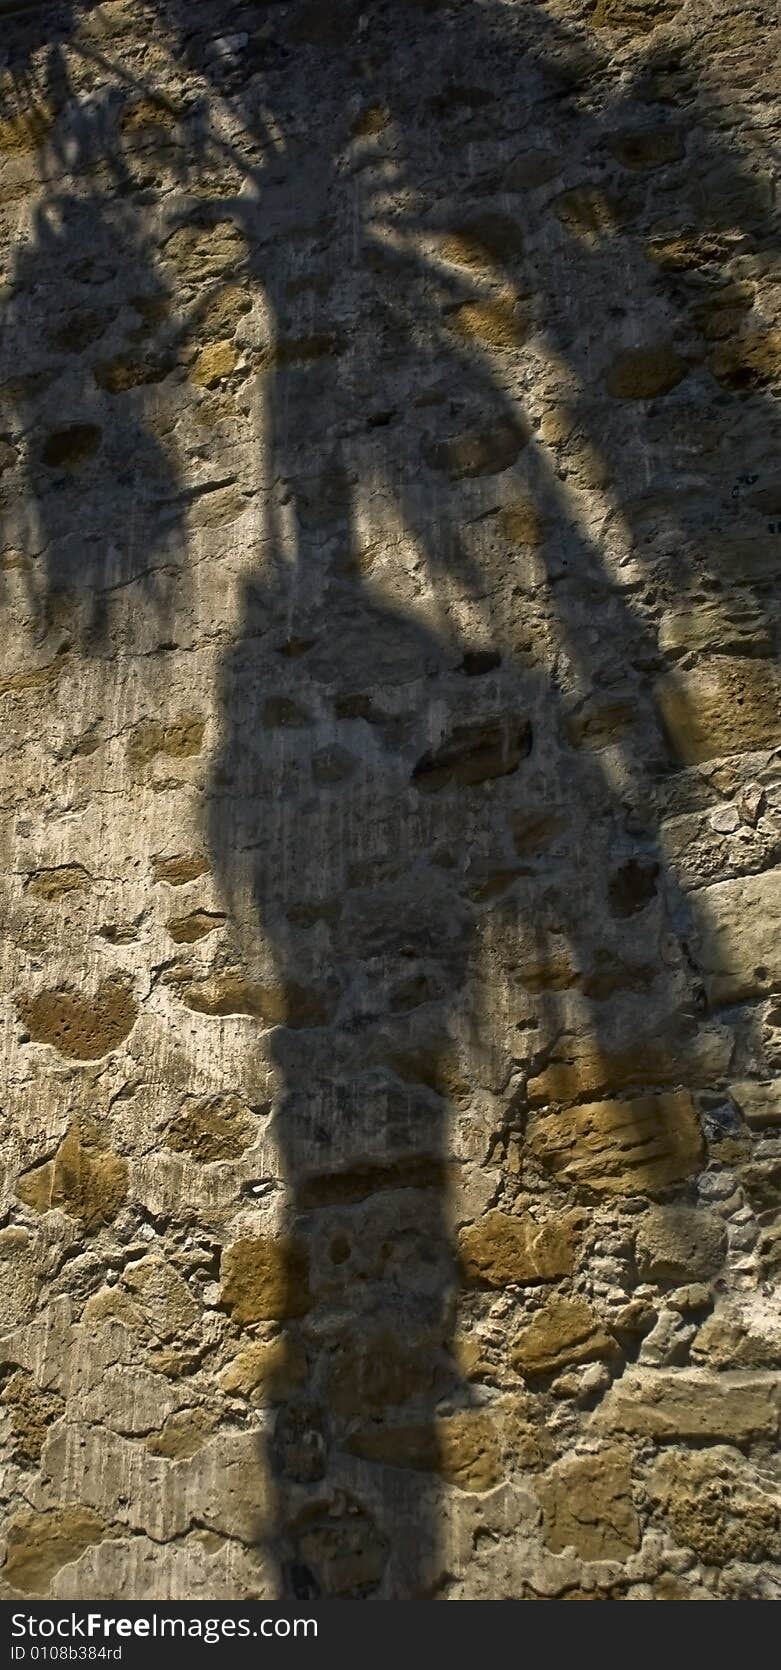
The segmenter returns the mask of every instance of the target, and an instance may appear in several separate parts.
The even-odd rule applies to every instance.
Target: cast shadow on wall
[[[501,66],[502,14],[491,9],[460,11],[443,66],[434,23],[415,27],[419,55],[405,87],[385,9],[367,12],[359,51],[374,69],[350,131],[346,20],[334,21],[327,102],[319,102],[296,167],[286,155],[252,206],[234,205],[256,280],[269,300],[277,341],[265,408],[273,462],[266,568],[245,587],[243,635],[223,666],[224,745],[214,778],[209,825],[213,852],[231,856],[225,886],[272,946],[286,1017],[273,1049],[285,1089],[273,1119],[290,1195],[287,1333],[302,1389],[282,1404],[271,1445],[280,1564],[299,1597],[335,1592],[434,1593],[447,1581],[445,1482],[471,1489],[500,1479],[502,1438],[458,1358],[458,1280],[452,1228],[470,1209],[449,1190],[448,1155],[504,1157],[534,1111],[523,1179],[532,1197],[544,1177],[560,1217],[600,1188],[599,1165],[623,1171],[629,1188],[685,1190],[702,1138],[681,1084],[718,1095],[729,1052],[701,1020],[706,995],[692,963],[690,920],[664,863],[654,823],[653,779],[669,762],[651,686],[664,669],[640,586],[619,592],[531,431],[509,369],[536,327],[549,356],[572,370],[570,404],[560,414],[609,513],[620,503],[627,552],[642,552],[659,509],[648,490],[649,456],[659,474],[680,444],[697,456],[700,409],[734,402],[712,425],[736,445],[744,387],[761,408],[763,371],[705,345],[726,303],[691,251],[707,232],[709,177],[752,248],[768,238],[763,191],[707,135],[692,179],[680,129],[636,137],[635,87],[604,120],[585,115],[576,91],[600,66],[531,17],[524,56]],[[490,154],[499,101],[534,93],[548,75],[558,134],[577,133],[584,150],[629,159],[626,194],[577,188],[557,207],[563,240],[536,238],[508,204]],[[682,227],[665,199],[656,271],[630,227],[640,199],[633,163],[682,164]],[[393,588],[378,552],[399,527],[412,543],[438,607],[433,619],[381,601]],[[545,1116],[551,1104],[617,1096],[617,1131],[592,1169],[577,1153],[578,1123]],[[672,598],[720,579],[687,572],[693,527],[713,486],[706,466],[692,500],[672,510]],[[483,995],[487,969],[516,992],[518,1048],[498,1049]],[[628,437],[625,401],[659,399],[688,383],[694,393],[660,422],[649,403]],[[298,260],[284,240],[311,215],[317,239]],[[609,400],[592,399],[595,335],[599,336]],[[571,894],[549,884],[553,857],[571,875]],[[601,331],[588,316],[594,293],[610,299]],[[742,576],[747,613],[762,617],[763,599]],[[486,1287],[466,1238],[463,1275]],[[532,183],[549,165],[544,148],[525,163]],[[284,79],[296,75],[295,55],[284,53]],[[483,1096],[502,1114],[484,1124]],[[623,417],[601,423],[611,397]],[[557,690],[557,654],[570,664]]]
[[[725,150],[693,49],[644,48],[634,77],[598,107],[589,90],[611,73],[600,36],[556,23],[539,7],[327,7],[254,8],[180,7],[159,0],[158,23],[202,89],[193,117],[203,155],[242,174],[242,192],[184,205],[184,218],[204,232],[227,222],[241,231],[244,281],[266,301],[272,343],[264,363],[263,566],[243,584],[240,629],[220,668],[221,744],[210,783],[205,827],[243,950],[241,1005],[265,1025],[282,1088],[272,1119],[288,1197],[280,1238],[242,1242],[223,1259],[224,1289],[244,1323],[279,1322],[286,1355],[260,1465],[274,1501],[258,1525],[288,1595],[410,1596],[447,1592],[447,1493],[499,1483],[513,1442],[491,1417],[491,1372],[469,1359],[469,1321],[487,1316],[496,1282],[457,1227],[488,1208],[547,1207],[563,1222],[601,1194],[600,1167],[630,1193],[683,1192],[703,1149],[689,1090],[721,1102],[730,1051],[696,965],[695,923],[664,858],[657,825],[672,757],[659,715],[671,714],[673,736],[698,730],[688,685],[671,686],[656,634],[659,584],[681,619],[712,601],[717,648],[724,608],[747,661],[766,640],[765,501],[730,494],[739,475],[768,475],[777,432],[772,354],[750,312],[773,230],[763,176]],[[86,649],[105,631],[106,555],[121,506],[122,476],[89,513],[95,544],[76,539],[89,487],[67,475],[55,521],[40,528],[46,607],[63,591],[80,595]],[[121,559],[167,622],[176,618],[168,533],[148,573],[136,565],[170,503],[170,541],[181,544],[182,487],[171,454],[145,426],[143,396],[117,386],[117,448],[161,481],[151,531]],[[66,259],[68,217],[91,217],[139,272],[139,296],[163,300],[142,208],[60,193],[40,211],[37,252]],[[621,1121],[592,1166],[579,1108],[615,1100]],[[461,1176],[475,1160],[491,1180],[487,1198],[466,1200]],[[571,1274],[567,1256],[528,1277],[529,1293]],[[240,138],[211,132],[211,101],[234,116]],[[97,425],[90,397],[75,401],[73,427]],[[19,258],[18,290],[30,288],[36,244]],[[537,1363],[529,1383],[545,1391],[555,1367]],[[34,414],[20,394],[14,422],[29,431]],[[624,1337],[610,1348],[631,1357],[639,1342]]]
[[[34,633],[53,661],[71,651],[116,656],[138,639],[132,616],[139,600],[163,648],[185,606],[187,583],[183,541],[186,498],[179,476],[174,444],[156,431],[149,409],[151,395],[176,364],[176,352],[164,338],[172,301],[155,265],[140,211],[100,191],[50,190],[36,212],[32,240],[21,245],[14,263],[3,331],[4,402],[10,410],[9,444],[22,459],[23,489],[3,515],[3,535],[20,553],[23,586]],[[134,274],[135,292],[127,305],[127,274]],[[150,334],[157,340],[154,352],[147,351]]]

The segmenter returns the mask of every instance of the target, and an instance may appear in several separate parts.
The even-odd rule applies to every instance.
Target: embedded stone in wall
[[[118,1047],[131,1032],[137,1017],[137,1008],[130,983],[118,976],[105,981],[92,996],[65,987],[23,996],[18,1003],[18,1016],[32,1042],[50,1045],[63,1056],[82,1061],[99,1059]]]
[[[673,670],[657,681],[655,692],[661,718],[673,758],[684,766],[745,751],[771,747],[781,741],[781,676],[775,662],[719,655],[689,671]]]
[[[128,745],[128,761],[133,768],[151,764],[158,754],[179,759],[197,755],[201,750],[205,729],[205,722],[200,715],[185,713],[169,724],[164,724],[156,720],[144,720],[133,729]]]
[[[6,1326],[10,1328],[26,1320],[34,1309],[39,1289],[40,1278],[35,1266],[34,1258],[35,1244],[33,1238],[25,1228],[15,1225],[9,1225],[0,1231],[0,1304]]]
[[[775,1438],[781,1419],[781,1382],[777,1375],[736,1371],[713,1374],[701,1369],[628,1369],[609,1391],[594,1418],[597,1424],[613,1430],[661,1440],[723,1440],[740,1444],[756,1438]]]
[[[598,696],[585,702],[578,710],[567,717],[565,726],[568,739],[574,747],[591,749],[597,751],[621,742],[637,717],[636,701],[627,692],[626,696]]]
[[[359,1336],[351,1332],[334,1348],[329,1362],[327,1383],[329,1408],[339,1417],[348,1418],[380,1414],[387,1408],[403,1404],[411,1399],[429,1394],[442,1374],[442,1347],[439,1338],[389,1324],[385,1326],[363,1327]]]
[[[528,337],[530,328],[528,315],[517,300],[505,300],[500,298],[495,300],[465,303],[459,307],[448,317],[454,330],[468,341],[475,341],[483,347],[501,351],[521,347]]]
[[[174,943],[194,943],[204,938],[225,924],[226,916],[220,912],[196,909],[188,913],[168,919],[167,930]]]
[[[723,1302],[701,1325],[691,1347],[691,1356],[696,1363],[718,1369],[781,1367],[781,1317],[774,1295],[770,1295],[766,1303],[749,1300],[745,1306]]]
[[[732,336],[713,351],[708,360],[709,368],[718,382],[731,389],[743,391],[762,388],[777,381],[781,372],[781,331],[772,329]]]
[[[49,1426],[64,1413],[65,1403],[58,1393],[39,1387],[30,1374],[23,1369],[16,1369],[7,1376],[0,1392],[0,1405],[10,1417],[13,1459],[24,1468],[38,1464]]]
[[[727,1238],[725,1226],[721,1220],[703,1208],[670,1205],[650,1207],[641,1217],[635,1244],[635,1254],[639,1273],[643,1281],[664,1283],[702,1281],[711,1277],[720,1269],[726,1252]]]
[[[4,118],[0,123],[0,152],[9,153],[22,153],[35,152],[41,144],[47,140],[57,112],[55,107],[44,101],[38,106],[22,113],[13,113]]]
[[[75,424],[51,433],[43,444],[41,455],[42,463],[51,470],[66,471],[78,470],[96,455],[101,441],[101,429],[95,424]]]
[[[68,665],[68,651],[63,647],[53,661],[45,661],[42,666],[24,666],[15,673],[10,673],[4,678],[0,678],[0,696],[23,696],[29,690],[47,690],[47,686],[56,685]]]
[[[723,342],[737,335],[746,323],[746,314],[751,314],[757,295],[756,286],[747,282],[736,281],[725,285],[715,294],[695,306],[692,315],[701,333],[706,340]]]
[[[187,1008],[197,1013],[213,1016],[247,1016],[264,1022],[270,1026],[287,1026],[293,1028],[322,1026],[332,1017],[334,1000],[320,991],[303,988],[291,982],[277,986],[266,986],[235,973],[228,972],[203,981],[186,985],[181,993],[182,1001]]]
[[[776,1154],[741,1166],[739,1176],[749,1205],[761,1222],[770,1223],[781,1207],[781,1155]]]
[[[149,1434],[144,1440],[145,1448],[150,1454],[164,1457],[173,1460],[184,1460],[196,1455],[208,1440],[217,1422],[216,1413],[198,1407],[172,1413],[157,1432]]]
[[[357,138],[372,137],[381,132],[388,126],[392,119],[392,114],[386,105],[374,103],[366,107],[355,120],[351,130],[352,137]]]
[[[168,1127],[166,1134],[166,1146],[173,1151],[190,1153],[194,1159],[202,1163],[209,1163],[236,1158],[250,1145],[257,1131],[257,1123],[253,1113],[239,1097],[217,1095],[185,1106]]]
[[[30,879],[28,883],[29,893],[50,903],[54,902],[71,893],[85,890],[90,884],[90,876],[82,864],[65,864],[39,869]]]
[[[294,1395],[305,1384],[307,1372],[306,1354],[300,1342],[290,1338],[279,1337],[270,1341],[256,1341],[237,1353],[219,1376],[219,1383],[226,1395],[242,1397],[261,1404],[283,1402]]]
[[[642,863],[636,860],[629,860],[613,873],[608,883],[608,898],[612,914],[620,918],[628,918],[645,909],[657,893],[657,879],[659,875],[659,866],[656,862]]]
[[[763,1229],[757,1245],[758,1259],[758,1266],[762,1281],[773,1282],[781,1275],[781,1224],[775,1223]]]
[[[667,394],[681,382],[689,370],[687,362],[668,345],[626,350],[614,360],[607,374],[606,385],[609,393],[615,398],[625,400],[650,400]]]
[[[118,1312],[121,1319],[142,1332],[146,1330],[163,1342],[176,1341],[182,1349],[172,1354],[171,1362],[176,1373],[176,1364],[186,1361],[190,1342],[194,1333],[200,1338],[202,1311],[184,1279],[165,1258],[154,1253],[126,1266],[122,1273],[120,1289],[104,1290],[105,1310],[110,1317]],[[85,1308],[84,1320],[100,1319],[104,1306],[98,1292]]]
[[[531,749],[531,730],[527,721],[503,717],[459,725],[436,747],[424,754],[413,769],[413,781],[418,789],[433,792],[451,785],[469,786],[512,773]]]
[[[599,1194],[634,1194],[655,1191],[692,1174],[702,1163],[703,1139],[692,1097],[685,1090],[584,1104],[564,1110],[531,1115],[525,1136],[530,1154],[565,1184],[582,1186]]]
[[[302,1316],[310,1307],[308,1251],[304,1243],[291,1236],[243,1238],[224,1250],[220,1266],[221,1302],[240,1326],[259,1321]]]
[[[122,395],[143,387],[162,382],[175,367],[175,359],[171,356],[158,356],[154,354],[147,358],[133,359],[118,357],[99,363],[93,369],[96,385],[110,395]]]
[[[89,1509],[76,1506],[58,1506],[39,1512],[32,1510],[20,1512],[11,1519],[7,1532],[7,1555],[3,1573],[11,1588],[25,1594],[34,1595],[45,1594],[52,1577],[64,1565],[78,1559],[87,1547],[101,1540],[108,1533],[105,1524],[98,1514]]]
[[[703,889],[697,898],[698,960],[711,1004],[728,1004],[769,992],[781,981],[781,902],[780,871],[772,870],[758,875],[737,878]]]
[[[98,1424],[109,1431],[124,1437],[147,1436],[160,1423],[164,1423],[177,1411],[183,1400],[181,1392],[173,1387],[159,1372],[153,1372],[132,1362],[110,1363],[81,1398],[81,1415],[85,1422]]]
[[[733,1082],[730,1087],[730,1094],[748,1125],[754,1130],[761,1130],[781,1123],[781,1079],[765,1079],[757,1080],[747,1079]]]
[[[319,1483],[325,1476],[327,1465],[328,1439],[326,1429],[326,1412],[318,1399],[310,1396],[287,1402],[279,1409],[274,1424],[271,1452],[274,1471],[279,1475],[300,1484]]]
[[[370,1515],[353,1499],[345,1496],[331,1511],[325,1506],[302,1511],[299,1527],[292,1528],[297,1558],[297,1569],[308,1588],[312,1585],[316,1594],[357,1599],[372,1593],[381,1581],[389,1553],[388,1543]]]
[[[536,500],[530,496],[522,495],[508,502],[499,513],[498,522],[502,535],[514,544],[525,545],[536,547],[540,545],[544,536],[545,526],[543,514],[540,506]]]
[[[672,1450],[659,1457],[651,1473],[649,1492],[679,1543],[693,1550],[707,1564],[720,1565],[727,1560],[759,1561],[781,1557],[781,1490],[769,1470],[762,1471],[749,1465],[738,1451],[718,1445],[703,1451]]]
[[[239,355],[231,341],[225,340],[206,344],[198,355],[190,375],[193,382],[206,388],[213,388],[221,381],[231,375],[237,366]]]
[[[546,1545],[555,1553],[571,1547],[585,1560],[626,1559],[640,1544],[640,1522],[632,1501],[629,1451],[605,1447],[591,1453],[566,1457],[549,1469],[537,1486],[543,1512]]]
[[[233,277],[246,263],[247,246],[239,228],[226,219],[211,225],[187,224],[174,230],[163,245],[163,253],[184,282],[198,284],[205,279],[218,277],[228,269]]]
[[[484,1491],[493,1488],[501,1480],[501,1453],[498,1424],[489,1414],[470,1410],[443,1417],[431,1423],[401,1425],[379,1424],[361,1429],[349,1439],[350,1451],[366,1460],[392,1467],[400,1467],[439,1474],[447,1481],[466,1491]]]
[[[711,1088],[725,1077],[733,1052],[733,1040],[727,1028],[713,1021],[696,1028],[679,1018],[655,1032],[638,1036],[623,1046],[601,1047],[588,1035],[575,1034],[562,1038],[550,1065],[529,1080],[527,1094],[531,1107],[549,1104],[567,1105],[586,1095],[630,1090],[645,1085],[661,1086],[678,1085],[683,1078],[690,1086]]]
[[[80,1219],[86,1231],[94,1230],[115,1218],[127,1195],[128,1181],[128,1164],[121,1154],[113,1154],[107,1145],[105,1135],[92,1120],[84,1119],[71,1126],[52,1159],[22,1174],[16,1188],[18,1198],[37,1212],[46,1212],[58,1206],[71,1217]]]
[[[772,655],[773,645],[772,624],[764,609],[738,597],[721,601],[675,608],[665,612],[661,618],[658,639],[660,651],[667,656],[676,657],[703,650],[722,655],[768,657]]]
[[[539,1224],[527,1214],[517,1217],[499,1210],[491,1210],[475,1223],[462,1231],[459,1238],[459,1249],[463,1271],[467,1279],[497,1287],[520,1283],[554,1280],[573,1273],[581,1219],[580,1213],[570,1213]]]
[[[252,306],[252,294],[242,286],[226,284],[218,287],[199,319],[199,329],[204,335],[223,340],[233,336],[242,317],[250,311]]]
[[[150,97],[151,98],[137,98],[125,105],[120,115],[119,124],[122,134],[130,134],[147,143],[155,145],[165,138],[175,129],[181,115],[164,100]]]
[[[153,872],[155,880],[165,882],[174,887],[178,887],[198,878],[207,872],[209,867],[207,859],[200,853],[182,853],[168,857],[158,856],[153,859]]]
[[[524,421],[519,417],[512,420],[506,419],[487,426],[465,431],[454,437],[441,439],[429,438],[424,445],[423,452],[424,460],[432,470],[443,473],[453,481],[468,478],[501,473],[515,462],[529,438],[529,431]]]
[[[631,34],[643,35],[650,33],[660,25],[669,22],[680,9],[683,0],[594,0],[591,15],[591,22],[595,28],[608,28],[627,31]]]
[[[79,353],[102,336],[109,322],[109,314],[102,310],[77,309],[67,315],[63,323],[57,326],[48,336],[48,340],[53,348],[64,353]]]
[[[557,1297],[551,1299],[518,1330],[510,1349],[510,1362],[514,1368],[529,1376],[545,1375],[573,1364],[613,1358],[619,1353],[616,1341],[609,1333],[592,1307],[584,1299]]]

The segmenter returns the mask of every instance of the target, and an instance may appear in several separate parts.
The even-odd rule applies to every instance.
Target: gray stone
[[[640,1219],[635,1245],[638,1272],[644,1281],[673,1284],[704,1280],[716,1274],[722,1266],[726,1251],[726,1231],[720,1219],[703,1207],[693,1208],[676,1205],[651,1207]]]

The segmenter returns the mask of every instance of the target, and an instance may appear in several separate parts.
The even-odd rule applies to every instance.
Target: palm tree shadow
[[[268,570],[245,586],[242,634],[223,665],[219,695],[225,733],[208,804],[211,850],[231,856],[224,879],[260,1018],[274,1025],[269,1044],[281,1087],[272,1124],[288,1201],[283,1230],[287,1273],[280,1292],[258,1292],[255,1322],[284,1321],[288,1356],[302,1382],[300,1394],[284,1398],[265,1459],[277,1489],[275,1548],[286,1586],[300,1598],[329,1593],[424,1593],[439,1569],[433,1478],[441,1463],[441,1408],[466,1411],[472,1401],[452,1354],[456,1277],[448,1209],[448,1103],[467,1092],[458,1080],[455,1005],[462,996],[469,962],[470,910],[453,885],[461,866],[449,786],[461,784],[468,798],[517,769],[531,745],[527,717],[497,678],[477,681],[463,644],[370,594],[346,461],[333,456],[317,479],[287,481],[285,494],[299,524],[291,557],[271,534]],[[415,1550],[393,1528],[400,1516],[416,1520]],[[282,411],[294,404],[284,382],[311,374],[292,372],[275,391]]]
[[[623,521],[624,551],[647,545],[647,405],[690,377],[707,405],[717,373],[700,328],[714,289],[698,239],[703,203],[685,204],[681,225],[644,207],[648,236],[625,232],[609,192],[588,183],[555,207],[563,242],[530,252],[501,180],[482,185],[502,206],[475,210],[475,180],[424,121],[404,129],[391,57],[354,128],[362,232],[329,230],[329,252],[305,278],[275,258],[239,204],[249,251],[277,329],[271,444],[278,492],[270,518],[267,573],[245,587],[243,636],[224,664],[220,695],[225,734],[209,811],[209,834],[261,981],[275,968],[279,1024],[270,1047],[283,1085],[274,1122],[289,1201],[285,1332],[301,1376],[301,1393],[285,1396],[264,1458],[278,1492],[272,1537],[286,1587],[298,1595],[431,1594],[447,1579],[441,1479],[470,1487],[452,1471],[447,1423],[477,1414],[482,1401],[455,1364],[457,1272],[448,1173],[453,1119],[477,1091],[501,1099],[502,1075],[478,1069],[465,1041],[481,1008],[474,982],[475,946],[492,944],[522,991],[517,1025],[539,1031],[504,1067],[505,1107],[486,1147],[504,1151],[537,1108],[620,1095],[639,1098],[634,1153],[639,1193],[686,1189],[686,1169],[662,1149],[646,1174],[648,1096],[681,1084],[718,1094],[732,1053],[717,1023],[710,1046],[691,946],[695,924],[664,861],[655,824],[654,785],[672,765],[653,690],[666,665],[631,589],[619,590],[598,546],[578,528],[578,505],[530,434],[510,373],[529,308],[546,352],[569,366],[573,390],[558,439],[590,453],[586,482]],[[596,67],[581,46],[572,65],[534,13],[532,73],[551,77],[556,122],[586,131],[583,152],[636,159],[654,151],[630,96],[599,123],[566,101]],[[480,66],[494,58],[500,22],[468,16],[431,110],[474,121]],[[595,326],[584,330],[576,291],[609,293],[617,258],[641,301],[616,308],[601,354],[617,420],[600,427],[605,408],[588,395]],[[420,555],[422,614],[388,606],[394,582],[375,553],[408,540]],[[313,300],[339,271],[359,347],[347,352]],[[746,225],[745,248],[763,242],[763,193],[719,154]],[[578,885],[576,908],[545,882],[551,846],[528,831],[564,825],[556,862],[570,860]],[[330,112],[318,111],[317,202],[332,209],[343,183],[323,141]],[[669,388],[653,387],[654,353],[642,339],[656,308],[665,334],[659,363],[674,366]],[[559,665],[547,676],[522,621],[527,608],[535,627],[554,635]],[[532,580],[513,587],[497,569],[514,545]],[[366,61],[379,60],[384,39],[380,12],[361,40]],[[551,1202],[596,1198],[588,1176],[554,1193]],[[302,214],[295,174],[282,190],[282,222]],[[534,190],[546,177],[541,151],[517,163]],[[377,538],[367,534],[366,497],[389,512]],[[335,155],[345,141],[342,115],[333,117]],[[691,409],[676,395],[681,433]],[[543,1091],[544,1069],[565,1088]],[[698,276],[681,286],[679,260]],[[414,1517],[414,1547],[400,1528]]]
[[[251,1278],[247,1326],[279,1325],[284,1350],[274,1417],[261,1457],[275,1496],[268,1539],[286,1592],[299,1596],[431,1596],[448,1586],[448,1491],[487,1488],[504,1467],[491,1393],[465,1376],[456,1335],[485,1321],[492,1295],[484,1282],[461,1294],[454,1231],[489,1203],[463,1201],[464,1160],[486,1164],[493,1203],[548,1202],[555,1213],[598,1192],[524,1152],[521,1194],[497,1169],[538,1111],[684,1084],[720,1090],[730,1049],[700,1050],[702,1020],[692,921],[662,854],[656,789],[671,763],[653,692],[665,664],[645,587],[662,570],[671,605],[712,579],[693,542],[722,453],[703,461],[692,432],[703,404],[738,438],[747,400],[754,431],[771,409],[761,351],[729,357],[718,330],[750,313],[732,263],[768,252],[764,192],[709,128],[708,93],[686,90],[687,68],[651,46],[635,83],[595,116],[588,87],[606,71],[607,49],[534,7],[466,7],[447,31],[448,7],[414,9],[399,52],[396,8],[299,6],[238,46],[211,49],[227,32],[224,8],[202,7],[202,23],[161,0],[160,16],[189,66],[259,143],[300,99],[310,114],[273,171],[246,165],[246,192],[197,211],[241,225],[251,274],[271,316],[265,566],[243,586],[240,633],[220,667],[218,698],[223,730],[206,812],[209,840],[240,935],[242,968],[224,971],[223,999],[265,1024],[280,1086],[273,1120],[287,1200],[285,1219],[241,1243]],[[47,601],[63,584],[87,590],[85,644],[106,636],[104,567],[117,511],[101,499],[91,514],[100,550],[81,570],[52,508],[45,458],[32,466]],[[129,443],[179,527],[177,475],[140,410]],[[110,575],[142,584],[173,619],[164,555],[138,568],[143,538]],[[105,202],[45,210],[39,246],[67,268],[67,212],[106,220]],[[678,445],[687,449],[687,487],[659,525],[652,476],[670,469]],[[507,1004],[513,1048],[499,1042],[483,996],[488,963]],[[693,139],[664,134],[664,89],[679,78]],[[513,115],[527,97],[548,114],[533,146]],[[712,175],[740,236],[713,225]],[[736,575],[756,616],[766,600],[748,568]],[[312,115],[307,87],[326,63],[328,90]],[[22,429],[31,430],[39,396],[17,395]],[[126,235],[140,271],[152,269],[138,229]],[[688,1186],[663,1167],[645,1192]],[[605,320],[590,314],[594,292],[614,297]],[[753,513],[742,498],[728,509],[743,529]],[[95,424],[92,382],[78,423]],[[636,565],[632,584],[616,584],[620,562]],[[21,260],[19,293],[34,272]]]

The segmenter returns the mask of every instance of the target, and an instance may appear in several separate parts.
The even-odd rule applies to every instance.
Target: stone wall
[[[781,553],[781,337],[774,167],[781,120],[770,0],[256,0],[66,0],[4,10],[0,51],[0,479],[3,1152],[0,1431],[6,1449],[3,1596],[115,1598],[779,1599],[781,1055],[781,684],[777,652]]]

